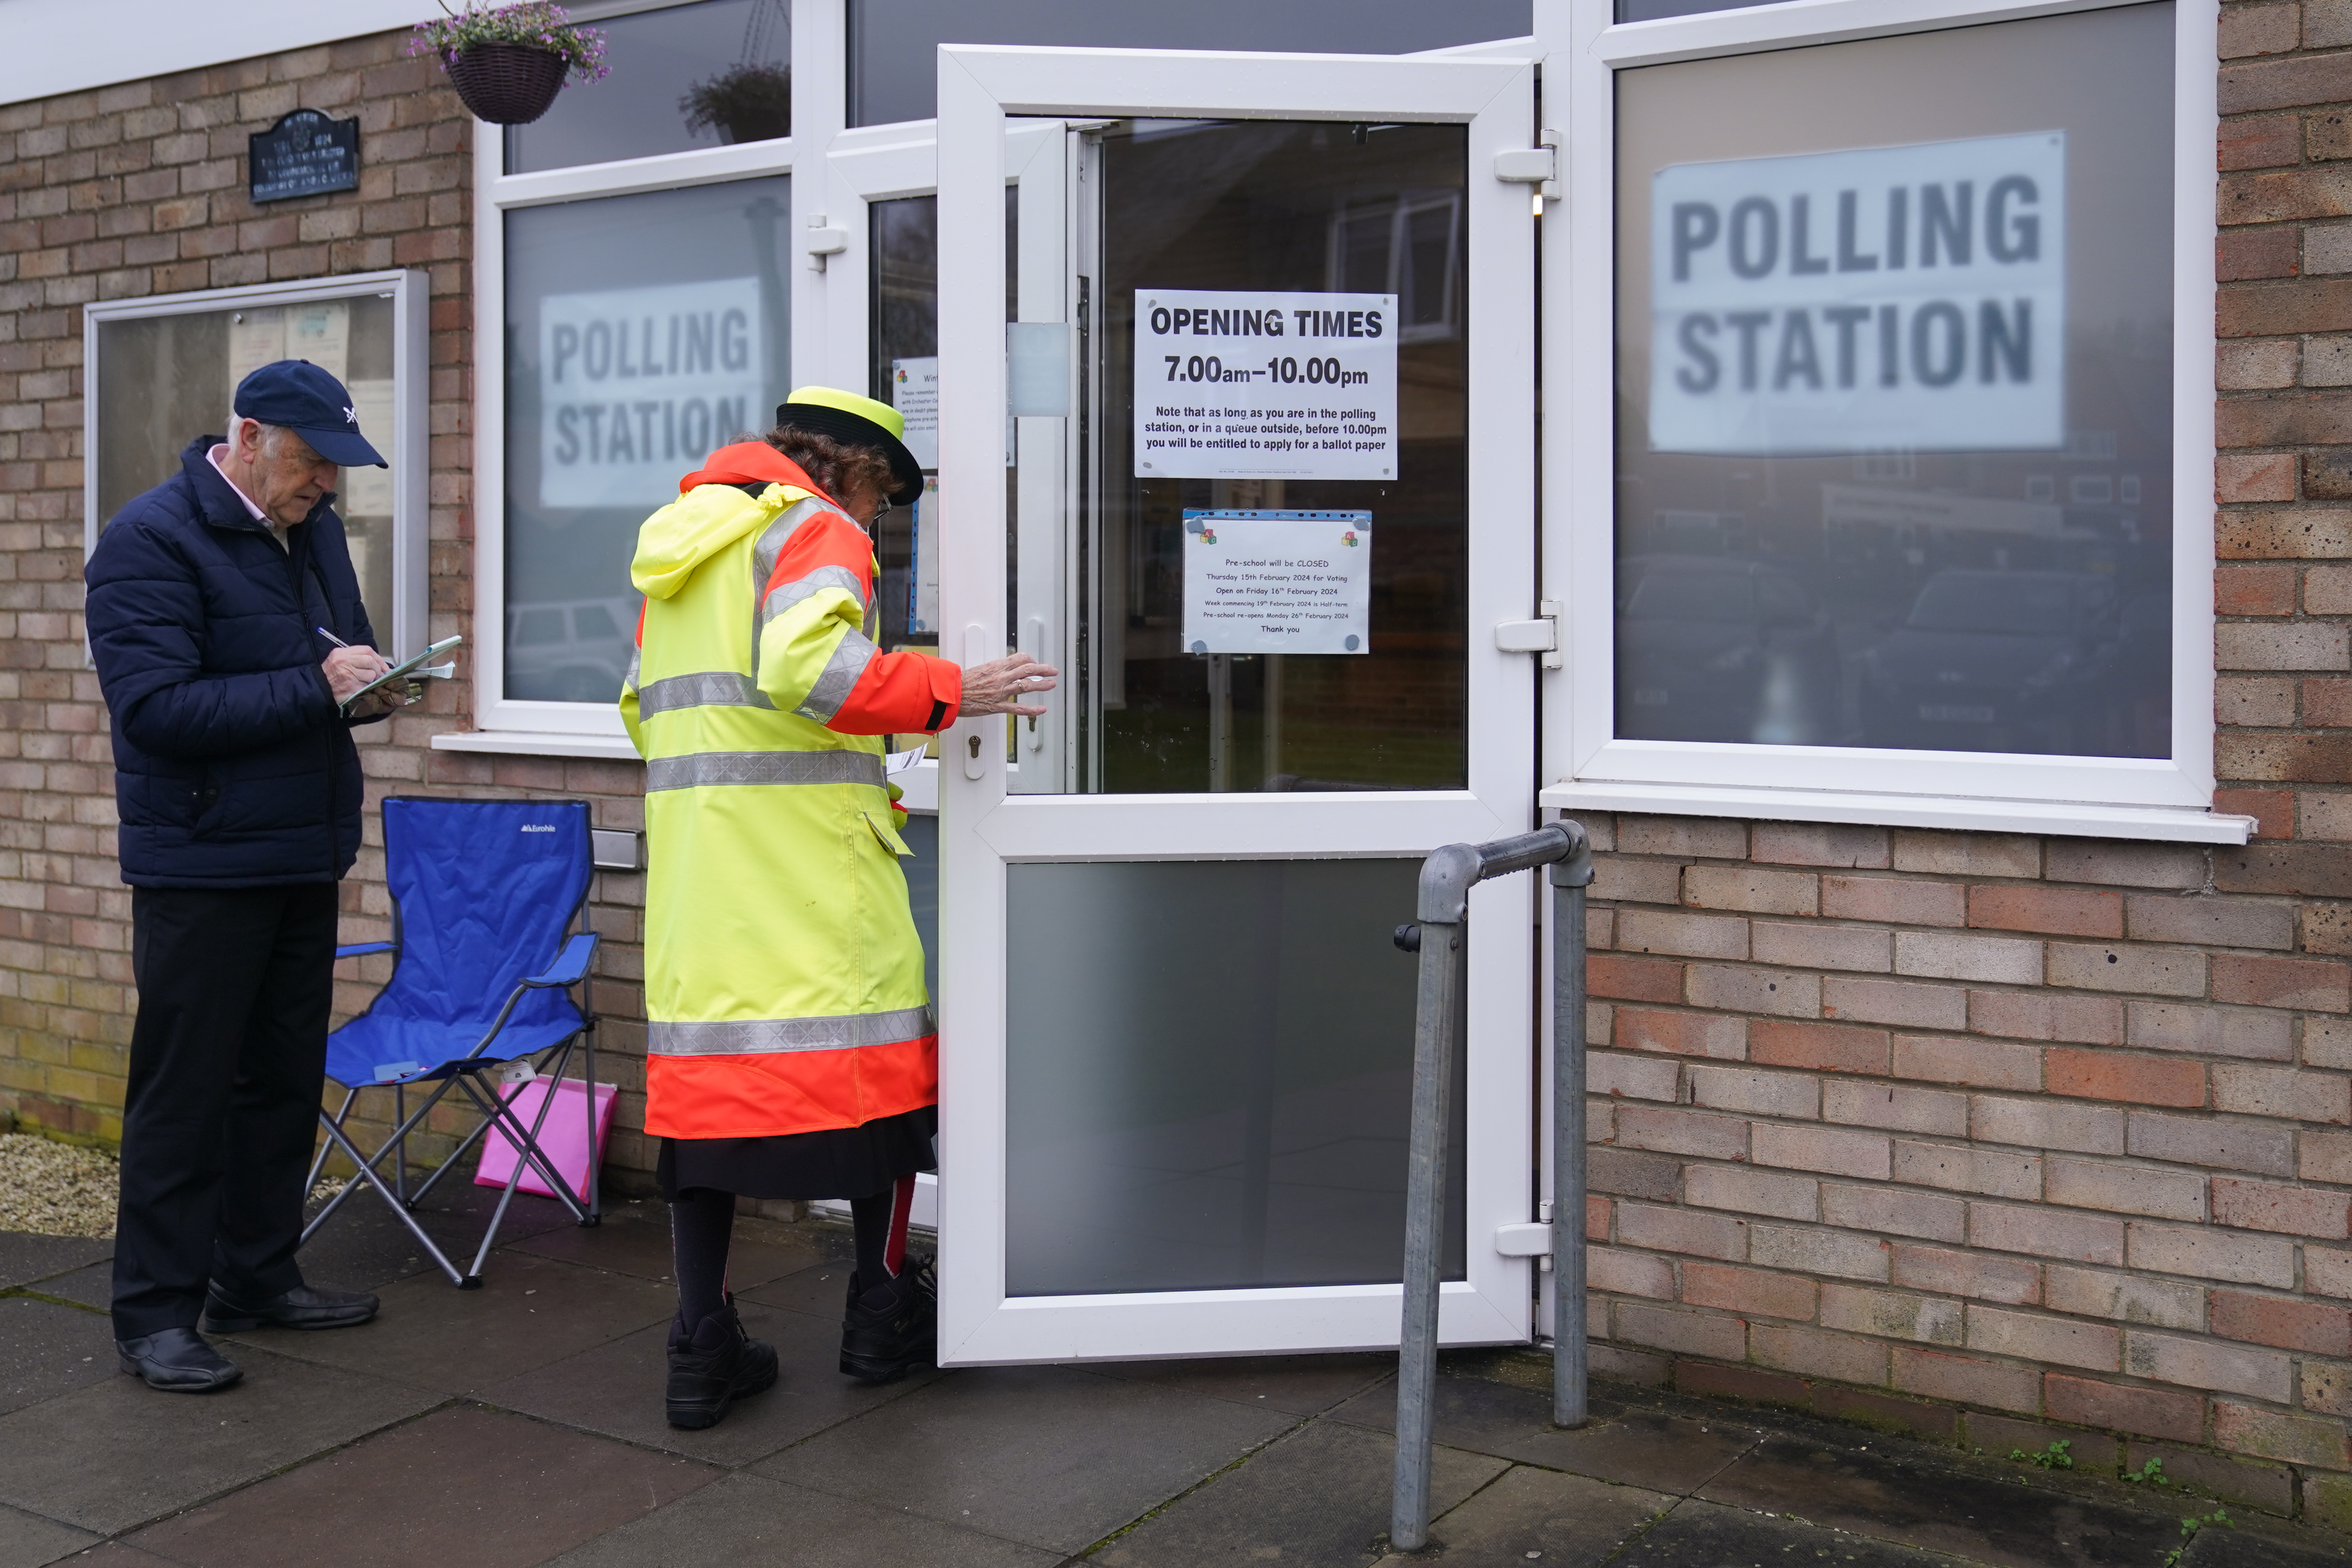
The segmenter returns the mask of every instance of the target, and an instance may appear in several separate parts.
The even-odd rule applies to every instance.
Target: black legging
[[[728,1259],[736,1204],[734,1194],[694,1187],[682,1192],[671,1205],[674,1265],[680,1297],[680,1318],[689,1331],[726,1303]],[[903,1268],[907,1233],[915,1180],[911,1173],[883,1192],[851,1200],[859,1282],[869,1298],[884,1291]]]

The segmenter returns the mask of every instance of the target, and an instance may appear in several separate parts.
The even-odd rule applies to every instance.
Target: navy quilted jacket
[[[88,634],[112,726],[122,879],[136,886],[230,888],[336,880],[353,864],[361,839],[362,781],[355,747],[320,666],[330,647],[315,628],[325,627],[352,645],[374,644],[340,520],[323,500],[280,549],[205,457],[219,437],[203,437],[183,452],[181,473],[128,503],[102,532],[86,569]]]

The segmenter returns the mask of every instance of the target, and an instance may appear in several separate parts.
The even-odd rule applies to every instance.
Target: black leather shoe
[[[224,1357],[192,1328],[174,1327],[149,1335],[117,1341],[121,1371],[141,1377],[150,1387],[164,1391],[203,1393],[227,1387],[239,1380],[242,1370]]]
[[[726,1415],[733,1401],[765,1391],[775,1384],[779,1363],[772,1345],[747,1338],[732,1302],[704,1318],[688,1337],[681,1319],[673,1319],[667,1350],[667,1419],[673,1427],[696,1431],[711,1426]]]
[[[244,1332],[263,1326],[291,1329],[325,1329],[352,1326],[368,1321],[378,1311],[378,1298],[371,1294],[303,1285],[256,1304],[236,1301],[215,1288],[209,1292],[201,1325],[207,1333],[226,1334]]]
[[[911,1258],[893,1282],[892,1300],[884,1308],[866,1306],[859,1279],[852,1273],[844,1321],[840,1371],[866,1384],[887,1384],[904,1376],[912,1367],[935,1365],[937,1333],[936,1289],[930,1260]]]

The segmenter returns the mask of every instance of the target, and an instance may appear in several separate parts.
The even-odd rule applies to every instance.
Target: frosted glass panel
[[[1387,1282],[1400,1278],[1417,960],[1394,949],[1390,933],[1413,914],[1416,860],[1015,865],[1008,868],[1008,921],[1018,954],[1008,1001],[1007,1290],[1016,1296]],[[1463,1089],[1457,1073],[1445,1277],[1462,1279]]]

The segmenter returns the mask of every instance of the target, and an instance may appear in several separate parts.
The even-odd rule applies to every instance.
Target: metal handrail
[[[1553,1095],[1554,1424],[1580,1427],[1587,1421],[1585,1287],[1585,973],[1586,890],[1593,877],[1590,841],[1580,825],[1564,818],[1534,832],[1481,845],[1446,845],[1426,858],[1418,884],[1418,923],[1398,928],[1396,945],[1420,954],[1410,1147],[1391,1546],[1414,1552],[1427,1545],[1444,1197],[1453,1078],[1466,961],[1466,916],[1469,889],[1482,880],[1549,864],[1555,898],[1551,923],[1554,953]]]

